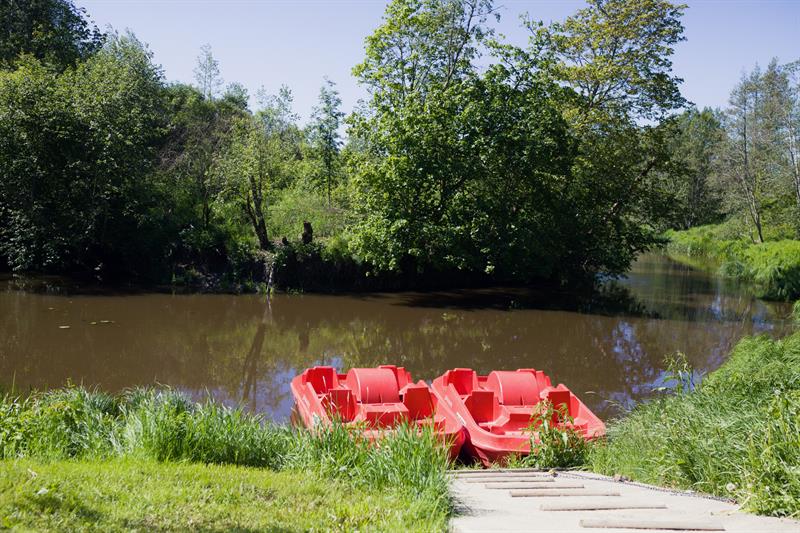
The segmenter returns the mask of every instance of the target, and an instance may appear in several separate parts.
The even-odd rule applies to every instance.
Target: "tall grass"
[[[764,337],[744,339],[734,350],[728,362],[711,374],[694,390],[687,389],[640,406],[621,420],[608,425],[608,442],[593,447],[588,463],[593,470],[608,474],[621,474],[646,482],[693,489],[738,498],[747,508],[758,513],[786,516],[800,516],[800,362],[800,332],[778,341]]]
[[[0,458],[75,459],[137,458],[167,462],[191,462],[240,465],[278,470],[313,471],[324,477],[339,479],[356,486],[400,492],[408,497],[417,512],[435,517],[446,516],[450,509],[445,472],[448,465],[448,453],[432,432],[403,426],[378,442],[372,442],[338,424],[314,433],[273,424],[257,416],[210,401],[195,403],[179,392],[167,389],[139,389],[115,396],[79,387],[69,388],[17,397],[7,395],[0,400]]]
[[[716,267],[720,275],[752,283],[758,295],[765,298],[780,300],[790,300],[800,297],[800,241],[789,239],[775,240],[757,244],[736,234],[726,224],[716,226],[704,226],[678,232],[673,231],[666,233],[670,241],[666,249],[670,254],[692,258],[704,258],[710,260],[710,264]]]

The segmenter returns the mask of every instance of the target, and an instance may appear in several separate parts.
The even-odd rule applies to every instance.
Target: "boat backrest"
[[[408,410],[410,418],[415,420],[432,416],[433,412],[433,400],[428,387],[424,382],[421,381],[416,384],[408,384],[405,388],[401,389],[402,401]]]
[[[338,387],[338,379],[335,368],[328,366],[316,366],[305,370],[302,375],[303,381],[311,385],[317,394],[325,394],[329,389]]]
[[[458,368],[447,371],[444,375],[443,381],[445,385],[453,385],[459,395],[468,395],[475,389],[478,387],[477,375],[474,370],[466,368]]]
[[[539,385],[534,374],[526,371],[522,372],[514,371],[493,371],[488,376],[486,381],[485,388],[494,392],[498,399],[501,405],[534,405],[540,401],[540,390]]]
[[[387,403],[396,403],[400,402],[398,383],[394,372],[388,368],[353,368],[347,373],[346,380],[347,387],[351,389],[355,395],[357,401],[364,404]]]
[[[342,388],[329,390],[322,398],[322,403],[328,414],[333,418],[338,418],[343,422],[350,422],[355,418],[357,410],[356,402],[353,393],[350,389]]]
[[[407,385],[412,383],[410,373],[403,367],[398,367],[394,365],[382,365],[378,368],[383,368],[391,370],[395,376],[398,385],[398,389],[401,389]]]
[[[577,413],[577,409],[572,405],[573,401],[572,400],[573,396],[569,390],[561,384],[557,387],[548,389],[543,396],[551,403],[556,413],[554,413],[554,419],[557,418],[557,414],[563,412],[563,414],[574,417]]]
[[[477,423],[487,422],[495,419],[499,410],[499,406],[498,399],[491,390],[475,389],[471,393],[465,400],[465,406],[470,412]]]

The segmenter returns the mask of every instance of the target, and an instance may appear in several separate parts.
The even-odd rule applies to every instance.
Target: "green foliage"
[[[669,111],[682,108],[685,103],[678,86],[681,80],[671,73],[671,56],[677,43],[683,40],[683,27],[680,20],[686,5],[677,5],[665,0],[589,0],[589,6],[579,10],[564,21],[543,29],[530,25],[534,32],[542,32],[552,44],[556,58],[555,75],[575,88],[580,96],[576,111],[576,120],[583,126],[605,122],[609,116],[656,119],[663,118]]]
[[[541,469],[560,468],[570,468],[582,466],[585,462],[589,452],[591,444],[584,438],[582,433],[574,429],[571,425],[574,421],[564,409],[556,409],[550,402],[541,403],[539,409],[534,413],[529,430],[535,435],[531,440],[531,451],[529,455],[522,457],[513,457],[511,466],[532,467]]]
[[[355,253],[378,270],[412,272],[459,271],[517,281],[545,278],[575,281],[600,272],[623,273],[636,253],[655,243],[654,226],[663,192],[651,187],[650,172],[662,163],[663,144],[656,129],[639,127],[637,118],[656,116],[682,104],[675,78],[669,77],[671,46],[681,38],[680,10],[665,2],[598,2],[563,23],[545,29],[531,24],[535,35],[530,49],[524,50],[487,41],[491,33],[485,21],[494,11],[491,1],[397,1],[388,6],[384,22],[367,41],[366,60],[353,71],[372,94],[369,109],[351,118],[352,134],[366,149],[353,162],[353,177],[358,218],[352,229],[351,245]],[[623,49],[627,62],[621,66],[598,57],[597,42],[610,56]],[[473,63],[483,46],[495,55],[488,68],[479,70]],[[577,67],[591,60],[591,54],[598,63],[584,69]],[[591,99],[594,92],[608,96],[602,102]],[[585,86],[599,89],[584,93]]]
[[[792,315],[794,319],[795,322],[800,323],[800,300],[799,300],[794,303],[792,311]]]
[[[146,248],[143,232],[152,240],[158,233],[152,220],[147,216],[156,199],[149,192],[147,177],[164,126],[162,100],[160,96],[161,72],[151,64],[149,52],[131,36],[113,36],[98,53],[76,67],[57,74],[32,58],[21,63],[15,71],[0,73],[0,238],[0,254],[6,256],[11,267],[20,270],[64,270],[79,268],[103,270],[121,265],[141,265],[141,257],[137,253]]]
[[[765,337],[743,339],[733,351],[730,358],[721,368],[707,376],[703,383],[693,391],[684,390],[637,407],[623,419],[609,425],[608,442],[593,448],[588,463],[593,470],[608,474],[622,474],[644,482],[696,489],[714,494],[738,497],[748,509],[761,513],[788,516],[800,515],[797,494],[800,478],[796,469],[798,448],[798,414],[800,407],[800,334],[796,334],[778,342]]]
[[[341,110],[341,99],[334,83],[326,79],[325,85],[320,89],[319,104],[312,112],[312,122],[310,126],[310,137],[313,148],[317,151],[321,164],[321,180],[327,193],[328,202],[330,205],[332,189],[336,184],[339,170],[339,157],[341,142],[339,131],[344,114]]]
[[[76,7],[72,0],[27,0],[4,2],[0,4],[0,25],[3,29],[0,39],[0,68],[8,68],[23,54],[27,54],[61,70],[87,58],[100,48],[104,36],[96,27],[87,20],[85,9]]]
[[[719,265],[718,272],[722,275],[753,283],[760,297],[779,300],[791,300],[800,296],[800,240],[782,240],[755,243],[736,236],[726,224],[720,226],[703,226],[680,232],[668,232],[667,236],[670,240],[667,248],[668,252],[680,256],[709,258],[714,264]]]
[[[670,218],[670,223],[673,228],[686,229],[701,225],[719,222],[722,217],[722,191],[717,181],[712,179],[715,171],[716,160],[724,134],[719,118],[711,109],[706,108],[701,111],[691,109],[678,116],[676,120],[667,122],[667,127],[672,129],[668,138],[670,157],[669,162],[662,174],[674,196],[674,213]]]

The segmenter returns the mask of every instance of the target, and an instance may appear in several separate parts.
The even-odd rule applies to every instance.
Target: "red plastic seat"
[[[346,380],[346,385],[355,393],[357,402],[364,404],[391,403],[396,403],[400,402],[399,389],[395,373],[389,368],[353,368],[347,373]]]
[[[465,405],[472,415],[476,422],[481,423],[493,421],[497,417],[499,406],[496,396],[491,390],[475,389],[471,393],[465,400]]]
[[[342,388],[330,389],[322,398],[322,402],[324,407],[329,414],[339,418],[342,421],[347,422],[351,421],[355,418],[357,410],[356,401],[354,396],[351,390]]]
[[[409,416],[408,409],[401,403],[395,403],[391,404],[362,404],[356,420],[361,421],[365,421],[369,426],[390,427],[395,425],[403,420],[407,420]]]
[[[423,381],[419,383],[407,385],[402,391],[402,401],[408,410],[410,418],[415,420],[432,416],[434,410],[433,401],[429,388]]]
[[[456,368],[445,373],[443,377],[445,385],[453,385],[458,393],[463,396],[471,393],[474,389],[478,388],[478,383],[477,376],[474,370],[465,368]]]
[[[509,371],[493,371],[488,375],[485,387],[496,394],[501,405],[534,405],[540,401],[539,390],[539,385],[534,374],[529,372]]]
[[[325,393],[330,389],[338,387],[338,380],[336,371],[333,367],[327,366],[319,366],[306,369],[301,376],[304,382],[311,385],[314,390],[317,394],[321,394]]]

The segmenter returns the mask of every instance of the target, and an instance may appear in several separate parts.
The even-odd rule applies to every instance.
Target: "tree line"
[[[673,167],[668,170],[668,182],[676,191],[678,206],[670,226],[676,229],[686,229],[700,225],[727,220],[732,230],[748,236],[755,244],[778,238],[797,239],[800,235],[800,97],[800,62],[781,64],[775,58],[764,68],[756,67],[744,75],[731,92],[728,106],[720,109],[689,110],[677,117],[671,125]]]
[[[368,91],[368,100],[346,117],[335,83],[325,80],[309,124],[300,124],[289,88],[252,98],[239,83],[224,84],[210,47],[200,50],[193,84],[168,83],[145,44],[129,33],[101,33],[70,0],[35,0],[0,4],[0,23],[10,30],[0,35],[0,267],[18,271],[88,274],[103,279],[134,279],[157,283],[246,284],[275,278],[280,285],[312,286],[315,277],[340,286],[354,286],[366,279],[444,280],[571,283],[626,271],[636,254],[655,245],[667,227],[691,227],[743,210],[755,211],[754,222],[787,207],[789,175],[800,193],[797,171],[797,84],[792,67],[773,64],[742,81],[727,111],[689,110],[671,66],[674,45],[683,40],[682,7],[663,0],[593,0],[562,22],[546,25],[527,16],[528,44],[519,47],[503,41],[491,29],[498,7],[490,0],[391,0],[379,27],[365,39],[365,56],[352,73]]]

